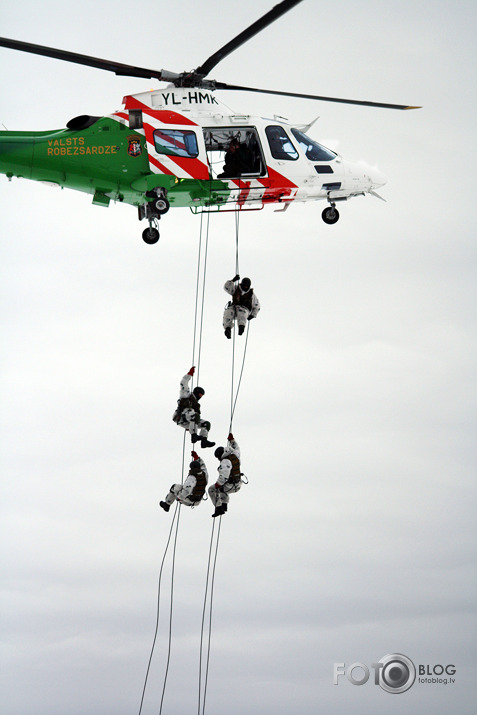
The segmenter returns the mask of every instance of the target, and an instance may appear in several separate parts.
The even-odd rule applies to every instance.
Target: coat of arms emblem
[[[130,136],[126,139],[128,140],[128,154],[131,156],[138,156],[142,154],[142,149],[139,136]]]

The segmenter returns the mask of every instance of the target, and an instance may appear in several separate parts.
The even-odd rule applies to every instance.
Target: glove
[[[191,367],[188,373],[188,375],[189,375],[193,376],[195,371],[195,366]]]
[[[199,456],[194,450],[193,452],[192,450],[191,455],[195,461],[199,460]]]
[[[238,274],[231,280],[234,282],[239,281],[240,279],[240,275]]]
[[[234,439],[234,437],[232,433],[229,433],[228,437],[227,438],[228,441],[233,441]]]

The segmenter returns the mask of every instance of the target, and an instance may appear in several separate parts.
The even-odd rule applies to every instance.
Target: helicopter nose
[[[367,167],[367,173],[372,189],[379,188],[387,183],[387,177],[381,172],[375,168]]]

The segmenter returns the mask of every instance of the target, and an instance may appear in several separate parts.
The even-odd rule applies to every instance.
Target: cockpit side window
[[[188,130],[170,129],[163,129],[162,128],[154,130],[154,139],[155,149],[157,153],[166,155],[190,158],[194,158],[198,156],[199,152],[196,134],[192,131]]]
[[[298,153],[283,127],[276,125],[271,126],[267,126],[265,130],[268,140],[272,157],[278,160],[294,160],[298,159]]]
[[[292,128],[291,131],[293,135],[297,140],[307,159],[311,161],[324,161],[328,162],[334,160],[338,155],[310,138],[305,134],[296,128]]]

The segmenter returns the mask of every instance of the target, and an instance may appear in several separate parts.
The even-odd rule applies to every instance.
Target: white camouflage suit
[[[173,484],[169,492],[164,500],[169,506],[173,504],[176,499],[182,504],[189,506],[197,506],[201,501],[194,501],[189,498],[193,491],[197,483],[197,478],[192,474],[190,472],[183,484]],[[208,481],[208,472],[204,461],[200,457],[197,461],[199,462],[201,470],[205,475],[206,481]]]
[[[228,459],[228,455],[235,455],[240,461],[240,449],[238,444],[234,438],[225,449],[220,461],[219,467],[217,468],[218,476],[215,484],[210,487],[208,491],[212,502],[216,508],[229,503],[229,493],[234,493],[240,490],[242,484],[241,480],[233,484],[227,482],[232,470],[232,462]]]
[[[245,306],[238,304],[228,303],[224,311],[223,320],[223,325],[224,329],[233,327],[234,321],[236,318],[238,326],[242,326],[245,328],[250,315],[254,319],[260,310],[260,303],[254,292],[252,294],[252,309],[250,310]],[[241,295],[245,295],[247,291],[243,291],[240,285],[236,285],[233,280],[228,280],[224,286],[224,290],[231,295],[234,296],[235,292],[239,291]]]
[[[193,435],[198,433],[201,438],[207,439],[210,427],[210,422],[204,420],[199,417],[198,422],[196,419],[197,412],[192,408],[187,408],[182,411],[180,415],[177,415],[177,410],[174,412],[173,419],[178,425],[189,431],[190,434]],[[188,398],[192,395],[189,385],[192,375],[186,373],[180,382],[180,388],[179,399]]]

